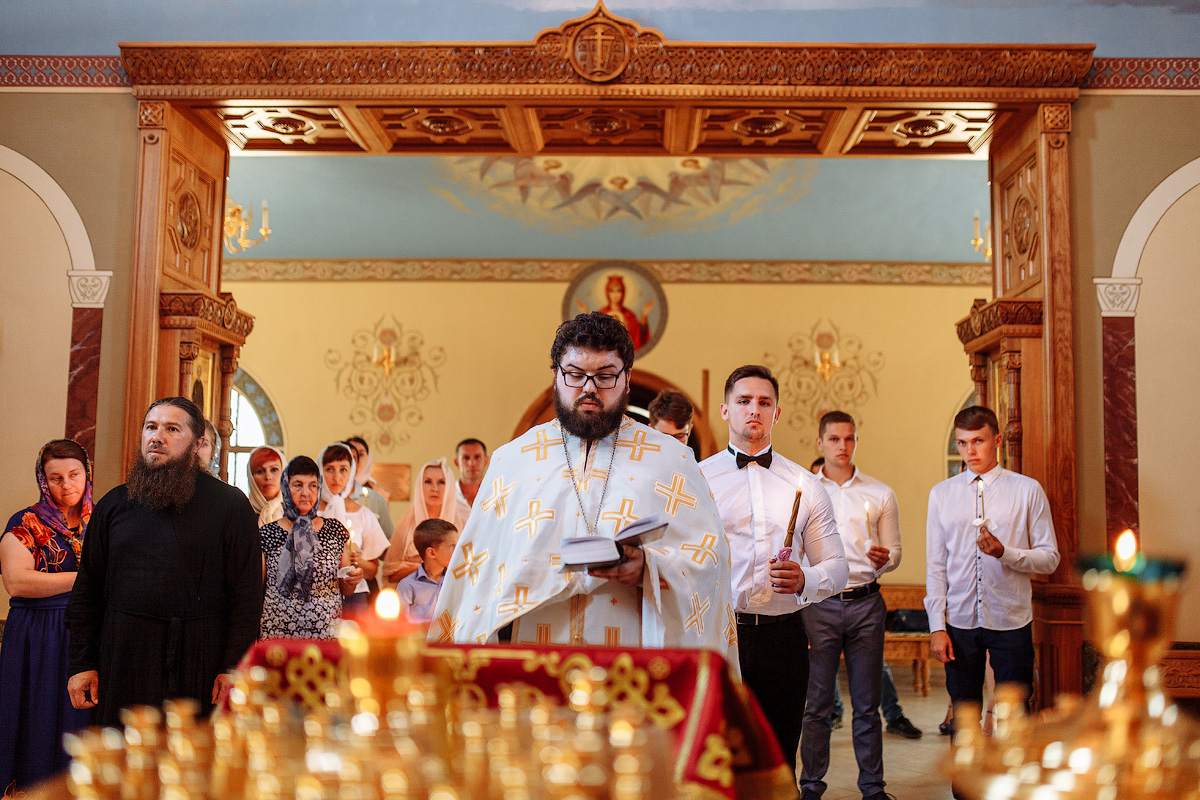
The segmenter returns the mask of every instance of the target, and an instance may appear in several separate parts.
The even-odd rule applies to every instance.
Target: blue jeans
[[[904,712],[898,701],[898,695],[890,667],[885,660],[883,663],[880,707],[884,720],[889,723],[904,717]],[[842,718],[844,714],[844,706],[841,695],[839,682],[834,682],[834,703],[832,713],[832,718]]]

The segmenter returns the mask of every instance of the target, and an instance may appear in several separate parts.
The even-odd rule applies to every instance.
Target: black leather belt
[[[852,601],[864,598],[879,592],[880,588],[879,584],[874,581],[865,585],[848,589],[834,596],[839,599],[845,601]]]
[[[800,612],[799,610],[789,613],[777,615],[756,614],[750,613],[736,612],[735,617],[738,625],[760,626],[774,623],[788,618]]]

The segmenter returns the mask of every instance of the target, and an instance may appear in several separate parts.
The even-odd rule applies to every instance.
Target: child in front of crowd
[[[431,622],[444,575],[457,544],[459,531],[453,524],[439,518],[429,518],[418,524],[413,532],[414,543],[422,562],[418,569],[401,580],[396,589],[410,622]]]

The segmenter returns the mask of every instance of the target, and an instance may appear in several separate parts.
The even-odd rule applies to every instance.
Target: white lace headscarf
[[[259,526],[278,520],[284,516],[282,506],[282,472],[289,463],[281,450],[272,446],[264,445],[252,451],[246,466],[246,470],[249,487],[249,499],[253,508],[259,515]],[[263,450],[270,451],[277,455],[280,461],[281,479],[281,491],[276,497],[269,500],[265,498],[254,479],[253,470],[256,455]]]
[[[317,463],[322,473],[321,501],[327,504],[319,516],[336,519],[344,525],[350,520],[345,507],[345,500],[349,498],[355,486],[354,476],[356,469],[355,453],[353,447],[343,442],[339,441],[326,446],[318,456]],[[333,448],[341,448],[349,452],[350,468],[347,483],[341,492],[335,495],[330,491],[328,484],[323,478],[324,468],[324,459],[327,451]]]

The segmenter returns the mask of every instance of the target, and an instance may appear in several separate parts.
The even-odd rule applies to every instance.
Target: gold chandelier
[[[246,237],[246,231],[253,228],[253,214],[252,209],[245,209],[230,198],[226,197],[223,231],[223,236],[225,249],[230,254],[241,252],[259,243],[268,241],[270,232],[268,221],[268,205],[265,199],[262,203],[262,224],[258,231],[260,235],[257,239],[251,240]]]

